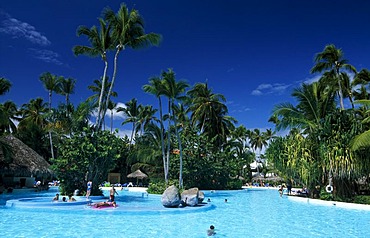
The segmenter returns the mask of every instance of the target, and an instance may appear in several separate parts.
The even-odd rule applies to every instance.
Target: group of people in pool
[[[67,198],[64,196],[61,201],[64,202],[72,202],[76,201],[75,197],[74,199],[72,195],[68,195],[68,201]],[[59,195],[58,192],[52,200],[54,202],[59,202]]]

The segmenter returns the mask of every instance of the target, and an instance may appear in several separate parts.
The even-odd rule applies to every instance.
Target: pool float
[[[326,188],[326,192],[331,193],[332,193],[333,189],[333,186],[329,185],[327,185]]]
[[[119,205],[113,206],[113,204],[106,204],[108,205],[103,205],[98,207],[94,205],[91,205],[91,209],[98,210],[102,209],[106,209],[111,208],[109,209],[115,208],[119,207],[117,206]]]

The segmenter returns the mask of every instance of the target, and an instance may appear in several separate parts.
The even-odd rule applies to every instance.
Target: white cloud
[[[314,82],[320,81],[319,80],[321,77],[321,75],[316,75],[311,78],[306,78],[304,81],[304,83],[308,84],[312,84]]]
[[[9,35],[14,38],[24,38],[29,41],[33,43],[38,45],[45,46],[50,45],[51,43],[46,37],[39,32],[37,31],[35,27],[25,22],[23,22],[11,17],[10,15],[3,12],[2,13],[1,15],[5,16],[5,19],[0,22],[0,32]]]
[[[257,96],[264,95],[268,94],[281,95],[284,93],[285,93],[286,89],[292,85],[290,84],[286,84],[276,83],[274,84],[260,84],[256,89],[251,92],[251,95]]]
[[[59,58],[59,54],[49,50],[42,49],[38,49],[30,48],[29,50],[34,58],[39,59],[43,61],[48,63],[52,63],[58,65],[62,65],[63,63],[57,58]]]
[[[117,109],[121,107],[124,108],[126,108],[126,105],[124,103],[118,102],[120,103],[117,103],[116,107],[112,110],[113,112],[113,120],[122,120],[126,119],[126,116],[121,112],[117,112]],[[111,110],[108,109],[106,113],[106,117],[110,118],[111,116]],[[97,116],[97,111],[96,114]]]

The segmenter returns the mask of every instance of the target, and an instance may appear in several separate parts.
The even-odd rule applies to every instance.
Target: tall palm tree
[[[120,52],[127,48],[138,49],[145,48],[151,46],[155,46],[159,45],[162,37],[158,34],[154,33],[150,33],[146,34],[144,27],[144,22],[141,16],[138,11],[134,9],[129,11],[125,4],[121,4],[121,5],[117,13],[114,13],[110,8],[106,8],[104,12],[105,19],[112,25],[112,34],[113,42],[116,47],[116,51],[114,61],[114,68],[111,85],[108,92],[107,97],[106,103],[108,103],[115,82],[117,70],[117,62]]]
[[[311,70],[311,73],[320,73],[324,71],[331,72],[332,77],[331,78],[332,81],[336,81],[338,88],[338,93],[340,101],[340,105],[342,110],[344,109],[342,83],[341,81],[343,80],[340,73],[344,70],[346,70],[349,72],[356,73],[355,67],[349,64],[347,60],[343,58],[343,51],[340,49],[338,49],[332,44],[326,46],[322,52],[316,54],[315,59],[316,63]]]
[[[76,80],[72,78],[68,78],[60,77],[59,80],[60,80],[60,84],[58,93],[61,95],[65,96],[65,98],[67,109],[67,117],[69,116],[69,112],[68,110],[70,103],[70,95],[74,93],[75,86],[76,84]]]
[[[72,78],[68,78],[60,77],[60,87],[58,93],[64,96],[65,96],[66,105],[69,105],[70,101],[70,95],[74,93],[75,86],[76,82],[76,80]]]
[[[43,84],[45,88],[48,92],[49,100],[49,104],[48,109],[49,107],[49,113],[51,113],[52,99],[52,93],[54,92],[58,92],[60,87],[60,80],[57,76],[52,74],[49,72],[45,72],[40,76],[40,80]],[[52,135],[51,130],[48,131],[49,134],[49,138],[51,154],[53,159],[54,159],[54,153]]]
[[[73,51],[76,56],[83,54],[91,57],[95,57],[100,56],[104,63],[104,67],[101,86],[102,84],[101,90],[99,95],[98,108],[98,113],[95,125],[95,129],[98,130],[101,128],[101,121],[104,114],[102,112],[102,105],[107,76],[108,63],[107,58],[107,51],[113,47],[111,38],[110,33],[111,26],[105,22],[103,18],[99,18],[100,28],[99,30],[96,26],[89,28],[85,26],[79,26],[77,33],[78,36],[85,35],[90,42],[91,46],[81,46],[79,45],[74,47]]]
[[[166,163],[165,147],[164,142],[164,133],[163,114],[162,101],[161,96],[163,95],[164,91],[163,80],[159,77],[154,77],[149,80],[149,84],[144,85],[143,88],[144,91],[153,95],[157,97],[157,99],[158,97],[160,118],[159,117],[160,123],[160,133],[161,147],[163,163],[164,171],[165,182],[168,183],[168,173]]]
[[[163,94],[168,98],[169,102],[168,106],[169,118],[168,134],[167,163],[168,166],[169,162],[170,139],[170,121],[173,120],[175,127],[175,131],[178,143],[180,154],[180,161],[179,184],[179,188],[183,188],[182,170],[183,160],[182,162],[183,157],[183,153],[182,149],[181,140],[178,129],[176,116],[174,114],[173,110],[175,101],[180,100],[184,98],[183,94],[185,90],[189,85],[185,81],[181,80],[177,82],[175,78],[175,73],[171,68],[166,71],[162,72],[162,76],[164,81],[164,90]]]

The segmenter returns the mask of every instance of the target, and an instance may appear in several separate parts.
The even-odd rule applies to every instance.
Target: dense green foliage
[[[59,145],[58,149],[59,153],[58,157],[52,160],[54,170],[58,179],[60,179],[62,191],[68,194],[73,193],[77,188],[81,191],[86,191],[86,181],[91,180],[93,183],[93,194],[96,194],[98,190],[98,185],[107,178],[108,172],[114,168],[117,160],[121,158],[120,154],[121,148],[123,145],[122,140],[115,135],[111,134],[107,131],[103,131],[95,132],[86,128],[85,130],[79,133],[70,138],[65,138]]]

